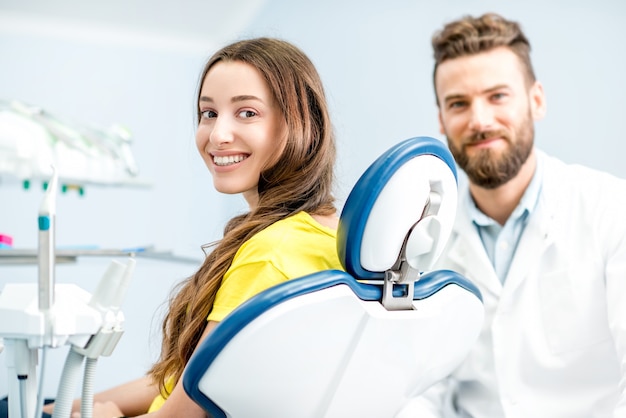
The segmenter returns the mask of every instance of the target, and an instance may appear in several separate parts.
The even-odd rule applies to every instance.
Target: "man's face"
[[[508,48],[500,47],[487,52],[448,60],[440,64],[436,71],[435,84],[439,107],[440,130],[447,137],[450,150],[458,164],[466,173],[473,184],[488,189],[498,188],[516,176],[532,151],[534,140],[534,120],[543,116],[545,104],[542,87],[538,82],[528,85],[518,57]]]

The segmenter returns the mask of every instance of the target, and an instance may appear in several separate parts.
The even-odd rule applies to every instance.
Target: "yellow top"
[[[319,271],[332,269],[343,270],[337,254],[336,245],[336,231],[318,223],[307,212],[300,212],[290,217],[278,221],[256,234],[242,245],[236,253],[231,266],[225,274],[216,296],[213,308],[207,319],[213,321],[221,321],[238,306],[258,293],[287,280],[304,276]],[[165,401],[165,397],[157,395],[152,404],[149,413],[159,409]],[[174,385],[174,381],[168,381],[166,386],[170,394]]]

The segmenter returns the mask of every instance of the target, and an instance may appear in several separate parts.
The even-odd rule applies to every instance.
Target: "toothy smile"
[[[213,156],[213,160],[216,165],[221,166],[225,166],[234,164],[242,161],[246,159],[248,156],[244,154],[237,154],[239,155],[221,156]]]

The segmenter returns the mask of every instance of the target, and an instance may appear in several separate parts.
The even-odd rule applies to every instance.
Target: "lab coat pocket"
[[[578,264],[575,269],[569,268],[562,269],[541,275],[539,282],[539,292],[541,313],[547,345],[552,353],[558,354],[585,348],[611,338],[607,324],[605,291],[603,279],[595,276],[593,267]]]

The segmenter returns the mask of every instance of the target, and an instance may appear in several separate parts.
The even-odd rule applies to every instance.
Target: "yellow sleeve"
[[[171,393],[175,387],[174,379],[170,377],[165,383],[165,389],[166,393],[161,393],[155,397],[151,404],[149,408],[148,413],[154,412],[160,409],[163,405],[168,397],[167,393]]]
[[[225,276],[217,293],[213,308],[208,316],[208,320],[217,321],[221,321],[237,307],[241,304],[260,292],[289,279],[283,272],[274,266],[271,262],[265,261],[248,263],[231,267]]]

